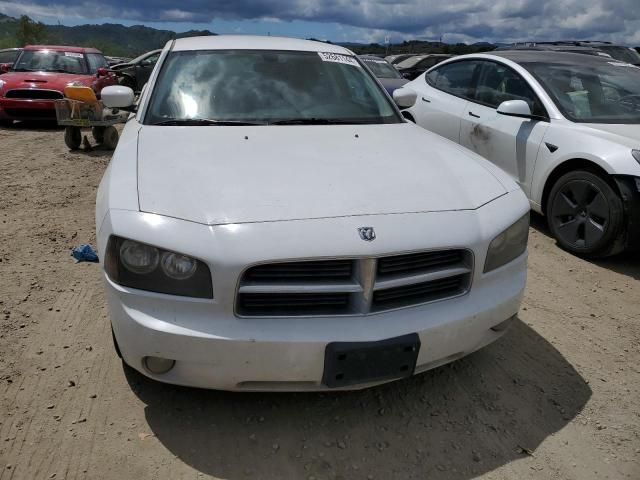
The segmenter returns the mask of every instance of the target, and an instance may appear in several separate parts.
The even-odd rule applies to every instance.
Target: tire
[[[137,91],[137,87],[136,83],[134,79],[128,76],[124,76],[120,78],[119,83],[120,85],[125,86],[131,88],[134,92]]]
[[[97,144],[102,144],[104,140],[104,137],[105,127],[92,127],[92,135]]]
[[[102,144],[108,149],[112,150],[116,148],[119,139],[119,135],[117,130],[114,126],[106,127],[103,133],[103,139]]]
[[[82,142],[82,136],[80,128],[76,127],[65,127],[65,135],[64,137],[65,143],[70,150],[78,150]]]
[[[583,170],[577,170],[564,175],[556,181],[551,190],[547,201],[546,210],[548,224],[552,234],[562,248],[576,255],[588,258],[594,258],[612,255],[621,251],[626,228],[625,227],[623,203],[619,195],[606,179],[595,173]]]

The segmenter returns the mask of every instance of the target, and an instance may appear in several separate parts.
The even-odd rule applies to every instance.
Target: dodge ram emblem
[[[373,227],[359,227],[358,230],[359,235],[362,240],[370,242],[374,240],[375,240],[376,236],[375,231]]]

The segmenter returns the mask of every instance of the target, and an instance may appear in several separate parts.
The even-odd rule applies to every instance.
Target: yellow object
[[[84,103],[92,104],[96,104],[98,101],[95,93],[92,88],[84,86],[67,86],[64,90],[65,97],[73,100],[80,101]]]

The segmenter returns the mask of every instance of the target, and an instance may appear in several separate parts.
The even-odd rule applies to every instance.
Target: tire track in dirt
[[[2,435],[5,439],[11,432],[15,432],[15,438],[2,448],[8,457],[29,459],[25,465],[17,464],[13,469],[0,471],[0,479],[27,478],[45,478],[54,472],[65,478],[77,478],[79,473],[87,468],[86,463],[97,427],[105,420],[94,414],[96,400],[104,391],[106,373],[112,368],[111,356],[104,357],[103,348],[97,349],[90,345],[98,338],[107,337],[108,323],[105,318],[106,312],[99,283],[94,281],[75,291],[67,291],[60,295],[48,314],[44,316],[41,330],[35,335],[21,358],[21,363],[31,365],[18,386],[8,388],[5,394],[5,403],[31,414],[28,425],[17,426],[18,417],[14,415],[14,421],[3,425]],[[48,433],[48,446],[40,450],[38,456],[23,455],[40,442],[44,430]]]

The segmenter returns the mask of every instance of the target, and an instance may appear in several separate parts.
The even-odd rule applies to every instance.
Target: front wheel
[[[117,129],[113,126],[109,126],[104,129],[103,135],[103,139],[102,144],[108,149],[112,150],[116,148],[118,142],[119,136]]]
[[[590,258],[612,255],[622,250],[622,239],[625,233],[623,205],[619,195],[606,180],[596,174],[586,171],[578,170],[566,174],[557,180],[551,190],[547,203],[546,213],[550,230],[562,248],[574,254]]]
[[[79,127],[65,127],[65,135],[64,137],[65,143],[70,150],[76,150],[80,147],[82,140],[82,136],[81,131]]]

